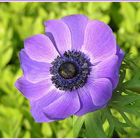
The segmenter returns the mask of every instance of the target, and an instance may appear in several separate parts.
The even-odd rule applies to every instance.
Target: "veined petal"
[[[31,112],[36,122],[50,122],[55,120],[48,118],[45,114],[43,109],[54,102],[55,102],[55,100],[59,99],[64,93],[63,91],[59,91],[59,90],[54,89],[49,91],[48,91],[46,95],[39,99],[39,100],[31,102],[30,105],[31,103]],[[55,110],[56,112],[58,111],[56,110]]]
[[[45,28],[47,35],[48,33],[51,34],[53,37],[58,51],[62,54],[66,51],[71,50],[71,34],[69,29],[67,25],[61,20],[50,20],[46,22],[45,23]]]
[[[89,112],[91,112],[96,110],[100,107],[98,107],[94,105],[91,97],[87,89],[87,88],[86,84],[85,86],[79,89],[78,90],[79,97],[81,105],[81,107],[79,111],[75,113],[75,115],[80,116]]]
[[[72,49],[76,50],[80,50],[83,44],[84,40],[85,29],[88,22],[88,18],[86,16],[82,15],[70,15],[72,16],[67,16],[61,19],[68,25],[68,26],[70,30],[71,34],[72,44]]]
[[[42,62],[46,62],[51,63],[58,55],[58,53],[50,39],[45,35],[41,34],[37,34],[39,35],[36,35],[26,39],[24,42],[25,51],[28,55],[29,57],[30,55],[30,58],[36,61]]]
[[[119,76],[119,71],[118,60],[118,56],[116,55],[114,55],[110,57],[99,63],[95,66],[92,67],[91,76],[95,78],[95,79],[100,78],[107,78],[111,80],[113,87],[113,89],[116,88],[117,84],[118,84]]]
[[[43,80],[48,79],[48,78],[50,75],[50,70],[49,72],[51,65],[52,64],[42,62],[38,62],[33,60],[29,58],[27,54],[26,54],[24,50],[21,50],[20,55],[20,61],[22,69],[24,73],[25,78],[29,81],[33,82],[33,83],[42,81]]]
[[[112,95],[112,89],[113,91],[112,87],[112,83],[110,82],[111,81],[105,78],[96,79],[94,80],[93,78],[89,78],[88,81],[89,82],[91,86],[87,86],[87,90],[89,93],[92,99],[94,105],[97,106],[102,106],[104,105],[111,99]]]
[[[63,119],[75,114],[80,108],[80,103],[78,95],[76,91],[72,91],[74,92],[70,92],[66,93],[55,101],[46,107],[44,108],[44,112],[48,118],[55,119],[55,120],[58,119]]]
[[[92,63],[94,63],[99,62],[108,57],[114,54],[116,54],[117,50],[116,44],[116,40],[110,27],[104,23],[100,21],[94,20],[95,21],[90,21],[87,25],[85,30],[85,34],[84,43],[82,49],[82,51],[89,55],[91,59]]]
[[[23,77],[22,77],[17,80],[15,85],[18,90],[28,99],[31,101],[37,100],[38,99],[44,96],[48,91],[49,90],[51,89],[52,85],[51,81],[50,80],[50,79],[45,80],[37,83],[33,83],[28,81]]]

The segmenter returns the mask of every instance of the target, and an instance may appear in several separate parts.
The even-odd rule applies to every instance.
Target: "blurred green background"
[[[25,138],[34,137],[60,137],[73,137],[73,124],[72,117],[62,121],[50,123],[45,123],[39,124],[35,123],[29,111],[30,107],[28,102],[17,90],[14,86],[16,79],[22,75],[21,69],[19,64],[18,53],[23,47],[23,43],[24,39],[35,34],[44,33],[44,29],[43,22],[50,19],[57,19],[67,15],[73,14],[77,14],[81,13],[87,16],[91,19],[97,19],[103,21],[111,26],[116,36],[119,45],[126,53],[130,53],[132,58],[134,58],[136,62],[139,62],[140,50],[140,3],[88,3],[72,3],[68,2],[62,3],[18,3],[12,2],[14,3],[0,3],[0,137],[27,137]],[[140,130],[128,129],[124,135],[119,135],[119,137],[140,137]],[[140,119],[134,119],[140,126]]]

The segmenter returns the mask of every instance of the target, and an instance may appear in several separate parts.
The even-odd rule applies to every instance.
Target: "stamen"
[[[87,80],[88,76],[90,73],[91,68],[91,64],[89,58],[83,53],[79,51],[76,51],[72,50],[74,51],[69,51],[64,53],[62,56],[58,56],[52,63],[52,67],[50,68],[50,72],[52,75],[52,82],[55,86],[57,88],[61,90],[65,90],[65,91],[69,90],[69,91],[77,89],[84,86]]]

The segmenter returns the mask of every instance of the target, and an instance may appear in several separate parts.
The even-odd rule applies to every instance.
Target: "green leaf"
[[[140,24],[140,10],[139,8],[136,14],[136,23],[139,24]]]
[[[31,131],[26,131],[24,134],[23,138],[30,138],[31,137],[30,132]]]
[[[124,28],[129,32],[132,32],[132,34],[135,30],[135,26],[136,22],[135,24],[136,18],[136,11],[134,7],[129,3],[121,3],[121,10],[123,15],[125,19],[123,23]]]
[[[10,48],[6,48],[3,52],[0,52],[0,68],[2,68],[9,62],[11,58],[13,53],[13,49],[9,47]]]
[[[122,116],[127,124],[131,127],[133,128],[137,128],[131,121],[124,112],[120,111],[119,111]]]
[[[22,118],[22,114],[20,114],[20,112],[16,109],[9,107],[5,107],[1,105],[0,106],[0,111],[1,109],[0,116],[0,130],[2,131],[3,137],[18,137],[21,130],[20,126],[21,124]]]
[[[90,113],[85,116],[85,124],[86,132],[85,132],[87,137],[92,138],[92,137],[101,138],[99,137],[105,138],[106,136],[106,135],[103,129],[103,123],[101,119],[101,112],[99,111],[95,111],[97,112]]]
[[[84,122],[84,116],[82,117],[75,117],[75,120],[73,124],[73,135],[74,137],[78,137],[79,134]]]
[[[125,83],[125,88],[135,92],[140,93],[140,83],[139,85],[140,81],[140,75],[139,70],[134,72],[136,73],[134,77],[132,77],[134,78],[130,80]]]
[[[108,137],[112,137],[115,127],[113,117],[109,109],[110,108],[105,108],[103,111],[103,116],[108,120],[109,124],[109,126]]]
[[[48,137],[52,137],[52,130],[49,124],[47,123],[43,123],[42,126],[42,133],[44,136],[50,138]]]
[[[135,94],[137,95],[134,94],[132,95],[121,95],[117,97],[115,95],[110,104],[110,105],[115,106],[124,106],[133,102],[137,100],[140,100],[140,95]],[[116,98],[115,99],[115,97],[116,97]]]

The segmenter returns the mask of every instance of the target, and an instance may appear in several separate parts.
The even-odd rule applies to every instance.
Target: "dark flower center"
[[[71,62],[64,62],[66,63],[62,63],[59,69],[59,73],[63,78],[68,79],[74,78],[77,74],[77,69],[75,64]]]
[[[52,75],[52,79],[51,77],[52,82],[55,86],[57,88],[61,90],[69,91],[77,89],[84,86],[87,81],[88,76],[90,73],[91,68],[91,64],[89,58],[83,53],[79,51],[70,51],[66,52],[62,55],[57,57],[52,63],[52,67],[50,68],[50,72]]]

